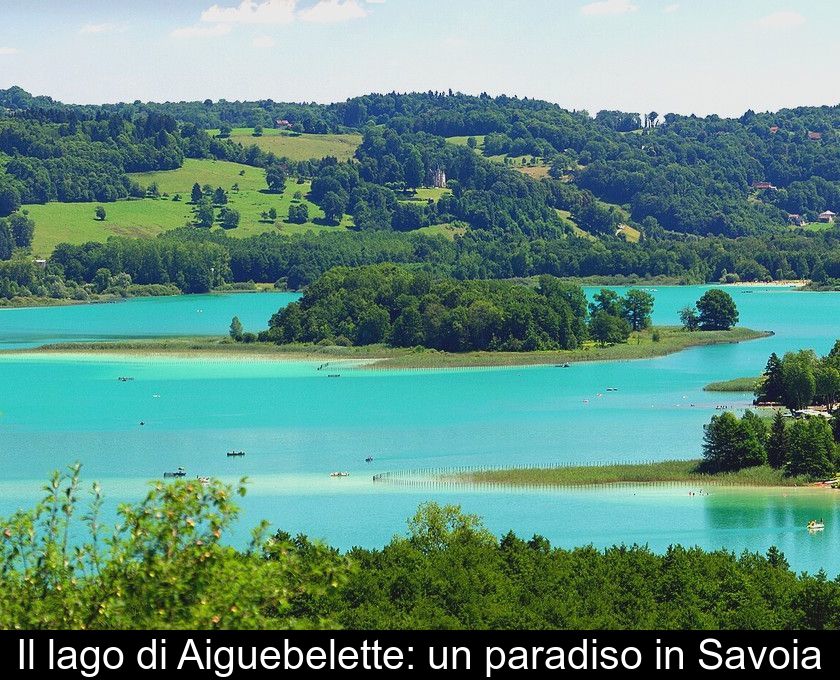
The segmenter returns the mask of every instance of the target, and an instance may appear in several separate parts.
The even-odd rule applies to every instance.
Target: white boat
[[[816,521],[818,520],[810,520],[807,525],[807,529],[810,531],[817,531],[824,530],[826,524],[822,520]]]
[[[330,472],[330,477],[346,477],[351,476],[349,472],[340,471]]]

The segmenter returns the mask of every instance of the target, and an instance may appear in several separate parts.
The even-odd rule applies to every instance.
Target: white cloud
[[[212,37],[218,37],[228,34],[231,30],[231,26],[227,24],[218,24],[211,26],[194,26],[175,29],[169,35],[174,38],[189,38]]]
[[[18,52],[20,51],[16,48],[12,47],[0,47],[0,55],[12,55],[20,53]]]
[[[315,5],[298,13],[298,17],[303,21],[322,23],[334,23],[347,21],[355,19],[364,18],[369,13],[359,5],[357,0],[320,0]]]
[[[256,2],[252,0],[242,0],[238,6],[232,7],[222,7],[215,4],[200,14],[203,22],[222,23],[271,24],[280,24],[291,23],[294,19],[297,0],[266,0],[262,2]]]
[[[679,4],[671,4],[669,5],[668,5],[663,8],[663,12],[668,14],[677,12],[679,10],[680,6]]]
[[[385,0],[366,0],[367,4],[383,4],[387,1]]]
[[[127,28],[125,25],[113,23],[101,23],[97,24],[89,23],[80,28],[79,33],[84,34],[97,34],[121,32],[125,32]]]
[[[581,7],[580,13],[584,15],[594,16],[617,15],[631,13],[638,10],[638,6],[627,0],[600,0]]]
[[[772,13],[759,19],[757,23],[760,28],[774,30],[790,28],[802,25],[806,21],[805,17],[794,11],[785,10]]]
[[[252,46],[259,48],[270,48],[275,46],[275,41],[273,37],[265,35],[257,36],[252,39]]]

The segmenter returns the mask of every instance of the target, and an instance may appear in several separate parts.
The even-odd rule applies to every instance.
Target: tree
[[[639,331],[650,326],[651,320],[651,315],[654,304],[654,298],[649,292],[638,289],[630,289],[621,301],[622,316],[629,322],[633,330]]]
[[[715,288],[708,291],[699,299],[696,305],[699,312],[699,322],[701,330],[728,330],[738,322],[739,315],[734,301],[728,293],[720,289]]]
[[[229,330],[229,334],[232,339],[236,341],[241,341],[243,334],[243,327],[241,322],[237,315],[232,318]]]
[[[477,141],[475,137],[473,136],[469,136],[466,141],[467,145],[470,149],[476,149],[477,145]]]
[[[201,187],[198,183],[194,183],[194,184],[191,190],[191,203],[197,204],[201,201],[203,197],[203,193]]]
[[[288,218],[289,222],[297,224],[303,224],[309,221],[309,213],[307,204],[293,204],[289,206]]]
[[[285,190],[285,186],[287,178],[287,171],[285,167],[279,163],[274,163],[266,168],[266,180],[269,190],[274,193],[281,193]]]
[[[236,228],[239,226],[240,218],[240,212],[232,208],[224,208],[221,213],[221,227],[227,230]]]
[[[788,461],[788,441],[785,423],[781,410],[776,410],[772,424],[767,445],[767,452],[768,464],[775,469],[781,469],[785,467]]]
[[[833,410],[840,394],[840,371],[833,367],[821,364],[816,367],[814,374],[815,380],[815,393],[814,398],[816,402],[826,406],[829,412]]]
[[[345,205],[340,196],[334,192],[328,192],[323,198],[321,206],[324,211],[326,219],[331,222],[339,223],[345,209]]]
[[[783,370],[782,362],[774,351],[769,357],[763,374],[764,378],[756,387],[756,395],[759,401],[765,402],[782,403],[784,389]]]
[[[213,199],[212,201],[214,205],[224,205],[228,203],[228,197],[226,192],[221,186],[215,189],[213,195]]]
[[[626,341],[630,333],[630,325],[626,320],[620,317],[611,315],[602,310],[598,310],[591,316],[589,328],[590,337],[601,345],[616,344]]]
[[[35,223],[27,214],[15,213],[8,218],[9,226],[12,238],[18,248],[26,248],[30,246],[34,235]]]
[[[95,208],[95,216],[97,220],[102,221],[106,220],[106,209],[100,205]]]
[[[254,137],[258,137],[262,136],[263,132],[263,127],[260,125],[256,125],[253,129],[253,133],[252,133]]]
[[[706,471],[712,473],[734,471],[766,462],[766,452],[754,429],[753,423],[740,421],[730,411],[713,417],[704,428],[703,462],[701,467]]]
[[[8,260],[11,258],[15,245],[13,237],[6,220],[0,220],[0,260]]]
[[[218,136],[221,138],[229,138],[232,132],[232,127],[226,123],[222,123],[220,127],[220,131]]]
[[[803,357],[788,353],[783,360],[783,388],[782,403],[792,411],[803,409],[812,403],[816,392],[816,382],[812,368]]]
[[[602,311],[611,316],[620,317],[622,312],[621,303],[619,296],[615,291],[601,287],[600,291],[593,296],[593,303],[590,303],[590,309],[592,314],[598,311]]]
[[[696,308],[687,305],[680,310],[679,315],[683,329],[690,332],[696,331],[699,327],[699,317]]]
[[[813,478],[824,479],[834,474],[835,470],[834,452],[835,446],[831,428],[827,421],[820,417],[811,417],[796,420],[791,424],[788,435],[790,455],[787,471],[789,475],[803,475]]]
[[[416,188],[422,185],[425,173],[422,158],[419,152],[416,148],[412,147],[409,152],[403,167],[404,180],[408,188]]]
[[[276,208],[272,207],[268,210],[267,216],[271,221],[275,221],[277,218],[277,212]]]
[[[198,205],[196,212],[196,222],[197,226],[207,228],[211,227],[213,225],[214,217],[214,213],[213,206],[208,201],[202,200]]]

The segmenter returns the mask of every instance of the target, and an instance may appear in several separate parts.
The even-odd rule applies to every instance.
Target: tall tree
[[[718,288],[714,288],[706,292],[698,301],[696,305],[699,312],[699,322],[702,330],[727,330],[738,322],[739,315],[734,301],[728,293]]]
[[[767,446],[767,456],[769,465],[776,469],[781,469],[785,467],[788,461],[788,441],[785,422],[781,410],[776,410],[772,424]]]
[[[790,475],[803,475],[817,479],[824,479],[831,475],[835,472],[834,440],[830,426],[826,420],[820,417],[811,417],[795,420],[791,425],[789,433],[789,443],[790,457],[787,470]]]
[[[781,403],[784,391],[784,383],[782,362],[775,352],[769,356],[763,375],[764,379],[756,387],[756,395],[760,401],[765,402]]]
[[[194,184],[191,190],[191,201],[196,204],[197,204],[201,201],[203,197],[203,193],[201,187],[198,183],[194,183]]]
[[[651,316],[654,304],[654,298],[649,292],[638,289],[631,289],[627,293],[621,300],[622,315],[630,324],[633,330],[639,331],[649,326],[651,322]]]

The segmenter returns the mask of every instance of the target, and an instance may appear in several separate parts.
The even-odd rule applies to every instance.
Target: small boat
[[[330,473],[330,477],[348,477],[350,476],[350,472],[340,471],[335,471]]]
[[[231,450],[225,454],[229,457],[238,457],[245,456],[245,452],[243,451],[237,451]]]
[[[339,378],[340,376],[340,374],[328,374],[327,378]]]
[[[606,390],[608,392],[617,392],[618,390],[618,388],[614,387],[607,387]]]
[[[133,377],[127,376],[118,376],[118,381],[123,382],[127,382],[132,381],[135,379]]]
[[[810,520],[807,525],[807,529],[810,531],[817,531],[824,530],[825,524],[822,519],[818,520]]]
[[[177,478],[184,477],[186,474],[185,468],[179,466],[176,471],[167,471],[163,473],[164,478]]]
[[[197,476],[197,481],[203,485],[205,485],[209,484],[211,480],[209,476]]]
[[[372,463],[374,460],[373,456],[368,456],[365,458],[365,462],[368,463]]]

